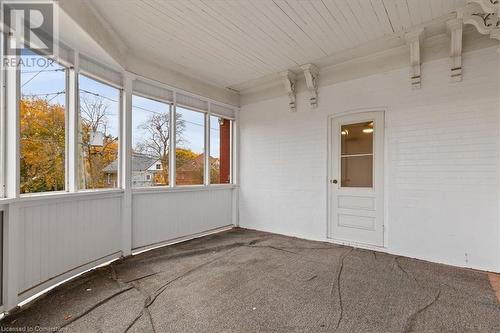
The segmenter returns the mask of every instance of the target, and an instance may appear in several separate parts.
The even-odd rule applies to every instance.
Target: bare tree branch
[[[141,142],[136,145],[136,150],[142,153],[159,159],[162,165],[162,175],[165,182],[168,178],[168,154],[169,152],[171,135],[170,130],[170,117],[169,113],[162,113],[160,114],[153,114],[145,121],[138,126],[138,129],[143,130],[146,135],[143,137]],[[176,122],[176,143],[178,144],[183,141],[183,132],[185,128],[185,123],[181,116],[178,112]]]

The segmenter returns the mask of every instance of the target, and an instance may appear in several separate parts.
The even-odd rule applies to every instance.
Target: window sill
[[[132,188],[132,194],[160,193],[179,192],[193,192],[202,191],[223,190],[227,190],[237,188],[237,185],[231,184],[221,184],[219,185],[208,185],[210,186],[202,185],[186,185],[174,187],[156,187]]]
[[[0,206],[9,204],[15,201],[17,199],[9,198],[0,198]]]
[[[24,194],[17,198],[0,198],[0,205],[34,203],[42,201],[52,201],[82,199],[108,198],[115,197],[122,197],[124,193],[124,189],[96,189],[94,190],[83,190],[76,192],[63,192],[63,191],[39,193]],[[188,185],[173,187],[164,186],[158,187],[132,188],[132,194],[168,193],[181,192],[197,192],[202,191],[229,190],[237,188],[239,187],[234,184],[216,184],[212,185]]]
[[[37,193],[29,194],[24,194],[18,198],[12,200],[19,203],[35,201],[48,200],[72,199],[77,198],[87,198],[91,199],[95,198],[110,197],[120,196],[124,193],[124,189],[100,189],[98,190],[84,190],[76,192],[64,192],[60,191],[56,192]]]

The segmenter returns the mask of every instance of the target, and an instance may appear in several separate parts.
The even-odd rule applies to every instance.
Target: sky
[[[36,55],[27,50],[22,57],[24,64],[21,68],[21,92],[23,96],[29,95],[47,99],[52,103],[57,103],[64,106],[65,102],[65,75],[64,68],[55,62],[48,62],[44,57]],[[87,96],[92,99],[97,95],[102,97],[109,109],[107,135],[118,136],[119,114],[119,90],[115,88],[80,74],[79,79],[80,96]],[[169,113],[169,104],[134,95],[132,109],[132,144],[134,148],[146,133],[138,127],[154,113]],[[182,118],[185,122],[185,128],[183,134],[183,142],[180,147],[189,149],[197,153],[202,153],[204,149],[204,114],[177,106],[177,112],[182,114]],[[210,149],[212,157],[219,157],[219,127],[217,117],[212,116],[210,120],[210,128],[211,140]]]
[[[103,102],[108,106],[107,113],[107,124],[106,135],[110,135],[114,137],[119,137],[119,108],[120,90],[116,88],[97,81],[81,74],[79,76],[79,92],[81,100],[85,98],[91,102],[96,98],[102,98]]]
[[[21,93],[24,95],[35,95],[42,98],[46,98],[52,102],[50,103],[57,103],[64,106],[65,101],[65,97],[64,93],[65,89],[65,75],[64,68],[55,63],[50,63],[44,60],[44,58],[39,56],[34,56],[32,53],[21,57],[24,64],[21,68]]]

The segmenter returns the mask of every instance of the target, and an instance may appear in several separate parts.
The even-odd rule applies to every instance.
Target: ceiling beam
[[[129,52],[129,48],[127,46],[112,29],[109,25],[102,23],[104,22],[90,6],[88,1],[74,0],[60,0],[58,2],[60,9],[67,13],[91,38],[115,60],[122,68],[126,68],[126,56]]]
[[[100,13],[91,5],[90,1],[74,0],[59,0],[60,9],[64,11],[77,24],[112,58],[125,70],[144,77],[208,98],[231,105],[239,106],[239,93],[228,89],[211,84],[197,78],[185,74],[181,71],[172,66],[166,66],[151,59],[146,59],[134,53],[123,40],[118,33],[111,25],[107,24],[105,19],[101,17]]]
[[[226,88],[219,87],[185,74],[172,68],[136,55],[130,54],[127,58],[127,70],[133,73],[164,84],[186,91],[220,102],[235,106],[240,106],[240,101],[239,92],[230,90]]]

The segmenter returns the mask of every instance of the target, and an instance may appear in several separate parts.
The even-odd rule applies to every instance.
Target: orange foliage
[[[39,192],[46,191],[64,190],[65,174],[65,124],[64,107],[57,104],[49,104],[47,100],[36,98],[26,98],[20,101],[20,135],[21,139],[20,146],[21,163],[20,167],[21,171],[21,193]]]
[[[179,168],[189,161],[192,161],[199,155],[188,149],[182,148],[176,148],[176,168]]]
[[[23,98],[20,102],[20,156],[21,182],[20,187],[21,193],[28,193],[65,190],[65,114],[64,107],[58,104],[50,104],[46,99],[36,98]],[[83,188],[99,188],[108,186],[106,182],[106,174],[102,171],[107,165],[116,160],[118,153],[118,143],[115,137],[105,136],[103,146],[97,147],[89,144],[89,130],[88,126],[83,125],[82,132],[80,170],[85,170],[85,184],[81,184]]]

